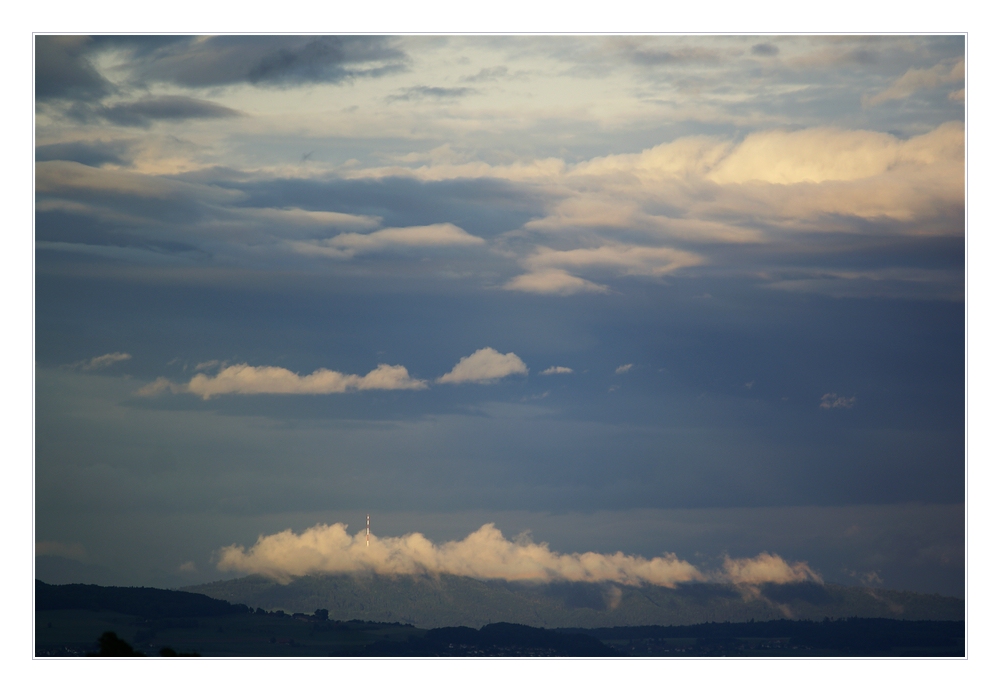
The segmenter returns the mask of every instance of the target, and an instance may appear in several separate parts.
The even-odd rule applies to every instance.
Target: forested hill
[[[52,585],[36,580],[35,585],[35,611],[68,610],[111,611],[143,618],[179,618],[206,617],[246,613],[250,610],[244,605],[237,605],[201,594],[144,587],[110,587],[78,584]]]

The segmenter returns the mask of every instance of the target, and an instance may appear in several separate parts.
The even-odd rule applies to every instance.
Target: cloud
[[[759,43],[752,46],[751,51],[752,54],[757,56],[770,57],[777,55],[779,52],[779,48],[773,44],[767,43]]]
[[[169,121],[180,121],[194,119],[234,118],[244,116],[242,112],[205,100],[179,95],[166,95],[112,105],[78,112],[84,116],[99,116],[117,125],[147,127],[154,121],[164,120]]]
[[[175,393],[180,393],[186,391],[184,385],[177,385],[165,377],[158,377],[152,382],[135,391],[136,396],[149,397],[156,396],[166,391],[171,391]]]
[[[140,55],[137,51],[134,70],[136,78],[147,81],[158,81],[193,87],[221,86],[229,84],[248,83],[260,86],[281,86],[316,83],[339,83],[397,73],[406,69],[410,58],[395,45],[397,39],[376,36],[215,36],[211,37],[197,37],[169,43]]]
[[[386,100],[390,102],[395,101],[411,101],[429,99],[439,100],[450,99],[456,99],[465,96],[480,93],[476,89],[469,87],[455,87],[451,88],[441,87],[417,86],[405,89],[394,95],[390,95]]]
[[[154,396],[168,390],[177,393],[191,393],[206,399],[225,394],[300,394],[317,395],[339,393],[357,390],[413,390],[427,388],[427,382],[411,378],[404,366],[382,364],[364,376],[346,374],[321,368],[306,376],[302,376],[280,367],[239,364],[224,368],[213,377],[202,374],[195,375],[187,384],[177,385],[162,377],[136,391],[138,396]]]
[[[482,68],[477,74],[468,76],[462,77],[461,81],[466,82],[483,82],[494,81],[508,76],[508,68],[504,65],[491,68]]]
[[[395,248],[476,246],[485,244],[485,239],[472,235],[451,223],[431,224],[433,225],[383,229],[370,233],[342,233],[326,240],[309,242],[295,242],[291,244],[294,250],[302,254],[320,255],[339,258],[350,258],[356,255]]]
[[[528,268],[536,272],[554,269],[566,270],[595,268],[606,269],[626,275],[662,276],[683,267],[695,266],[703,262],[703,258],[693,253],[665,247],[648,247],[619,244],[609,244],[594,248],[582,248],[571,250],[555,250],[544,247],[538,248],[522,262]]]
[[[835,393],[826,393],[821,398],[820,407],[825,409],[844,408],[851,408],[855,403],[857,397],[853,397],[848,398],[844,397],[840,397]]]
[[[39,101],[61,98],[74,99],[97,99],[115,92],[115,86],[96,71],[86,54],[93,44],[91,37],[80,36],[35,36],[35,98]]]
[[[944,84],[965,80],[965,64],[963,59],[956,62],[951,60],[943,60],[933,67],[924,69],[911,68],[894,82],[889,88],[873,96],[867,96],[862,99],[863,104],[867,106],[874,106],[889,101],[906,99],[917,91],[933,89]]]
[[[367,572],[396,575],[415,574],[448,574],[484,579],[539,581],[615,582],[625,584],[653,584],[670,587],[683,582],[704,580],[703,576],[694,566],[670,553],[651,559],[619,553],[612,554],[584,553],[561,554],[553,551],[544,543],[535,543],[523,537],[513,541],[506,539],[493,524],[487,524],[463,539],[436,545],[419,533],[398,537],[379,538],[372,535],[370,546],[366,547],[364,531],[350,537],[345,524],[319,524],[298,534],[288,530],[268,536],[261,536],[249,549],[234,545],[222,548],[217,566],[219,570],[259,574],[286,584],[296,577],[312,574]]]
[[[574,372],[571,368],[562,366],[552,366],[540,372],[541,375],[566,374],[571,374]]]
[[[754,558],[732,559],[726,556],[721,570],[707,574],[670,552],[651,559],[622,553],[604,554],[592,552],[563,554],[551,550],[547,544],[533,542],[526,533],[510,541],[490,522],[461,540],[435,544],[420,533],[382,538],[372,535],[368,547],[364,531],[351,536],[344,523],[318,524],[298,534],[289,529],[272,535],[261,535],[251,547],[232,545],[220,549],[218,570],[257,574],[285,583],[305,575],[371,572],[388,575],[447,574],[483,579],[546,582],[611,582],[630,585],[652,584],[672,588],[681,583],[711,581],[751,587],[767,583],[822,582],[822,578],[804,562],[788,563],[777,555],[763,552]]]
[[[722,575],[722,580],[738,585],[757,585],[765,583],[776,583],[780,584],[810,581],[822,583],[822,578],[804,562],[789,564],[777,555],[763,552],[754,558],[731,559],[727,555],[724,560]]]
[[[502,354],[492,348],[487,347],[479,350],[469,356],[463,357],[450,372],[438,378],[437,382],[456,384],[470,382],[488,384],[505,377],[516,374],[527,375],[528,369],[523,361],[514,353]]]
[[[565,296],[583,292],[608,293],[608,287],[574,276],[563,270],[554,269],[545,271],[537,271],[515,277],[507,282],[503,287],[504,289],[524,292]]]
[[[35,556],[41,556],[50,555],[80,561],[86,559],[87,553],[83,546],[79,543],[67,543],[52,541],[38,541],[35,545]]]
[[[506,283],[504,289],[564,296],[582,292],[608,292],[608,287],[583,278],[575,274],[586,272],[624,276],[664,276],[682,268],[700,265],[706,260],[698,254],[669,247],[658,247],[609,242],[598,247],[558,250],[538,245],[532,253],[519,261],[530,272],[516,277]],[[612,226],[628,224],[628,214],[622,215],[622,204],[605,206],[611,216],[604,218],[594,212],[595,202],[578,200],[562,204],[559,213],[563,217],[558,226],[567,223],[566,213],[570,214],[574,220],[586,218],[586,224],[593,223]],[[549,224],[535,221],[525,225],[529,228],[541,228]]]
[[[79,361],[68,367],[76,367],[88,371],[106,368],[116,363],[131,359],[131,354],[119,352],[114,352],[95,357],[88,360]]]
[[[121,140],[111,141],[89,141],[59,142],[35,147],[35,161],[52,161],[57,160],[77,162],[84,165],[96,167],[106,163],[121,165],[127,164],[131,160],[127,155],[132,142]]]
[[[615,374],[624,374],[628,372],[633,368],[634,364],[630,363],[626,364],[620,366],[615,369]]]
[[[211,369],[216,367],[220,365],[220,361],[214,359],[204,362],[199,363],[194,367],[195,371],[199,371]]]

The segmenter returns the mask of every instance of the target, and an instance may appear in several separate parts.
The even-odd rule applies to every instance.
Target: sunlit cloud
[[[524,362],[514,353],[501,354],[493,348],[487,347],[478,350],[469,356],[463,357],[450,372],[438,378],[437,382],[454,384],[469,383],[489,384],[508,376],[517,374],[522,375],[528,374],[528,369]]]
[[[809,581],[822,583],[823,579],[804,562],[788,563],[778,555],[764,552],[753,558],[732,559],[727,556],[724,561],[722,572],[724,580],[734,584],[793,583]]]
[[[605,293],[609,291],[608,287],[572,275],[565,270],[557,269],[550,269],[516,276],[503,286],[507,290],[544,294],[566,296],[579,293]]]
[[[399,537],[366,537],[364,531],[350,536],[344,523],[331,525],[318,524],[298,534],[290,530],[260,537],[250,548],[234,545],[221,548],[217,566],[219,570],[263,575],[282,583],[307,575],[369,572],[390,575],[446,574],[483,579],[546,582],[562,581],[583,582],[613,582],[630,585],[652,584],[671,588],[686,582],[718,581],[740,585],[811,581],[822,582],[821,578],[802,561],[790,565],[777,555],[762,553],[755,558],[735,559],[726,558],[721,571],[707,574],[670,552],[650,559],[622,553],[560,553],[523,535],[512,540],[505,538],[493,524],[487,524],[461,540],[435,544],[418,532]]]
[[[374,370],[363,376],[342,373],[321,368],[308,375],[302,376],[283,368],[270,366],[251,366],[246,363],[224,367],[213,377],[200,373],[196,375],[186,384],[176,384],[162,377],[136,391],[138,396],[154,396],[165,391],[177,393],[192,393],[207,400],[213,397],[228,394],[252,395],[257,394],[293,394],[322,395],[364,390],[411,390],[427,388],[426,381],[411,378],[405,366],[381,364]]]
[[[873,106],[889,101],[906,99],[917,91],[932,89],[944,84],[965,80],[965,64],[964,59],[956,61],[944,60],[931,68],[912,68],[899,78],[887,89],[873,96],[863,98],[863,104]]]
[[[565,374],[571,374],[574,372],[571,368],[563,366],[552,366],[538,373],[542,375]]]
[[[484,245],[485,241],[450,223],[434,224],[434,225],[399,228],[387,228],[365,234],[357,233],[343,233],[326,240],[310,242],[293,242],[292,246],[296,252],[304,254],[321,255],[336,258],[350,258],[356,255],[395,248],[418,248],[468,246]]]

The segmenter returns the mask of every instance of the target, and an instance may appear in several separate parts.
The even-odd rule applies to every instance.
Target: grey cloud
[[[504,65],[491,68],[484,68],[474,75],[467,76],[462,78],[462,82],[478,82],[495,81],[508,75],[508,68]]]
[[[38,36],[35,40],[35,98],[40,101],[63,98],[76,99],[98,99],[115,92],[115,86],[99,74],[86,56],[91,43],[90,37],[72,36]]]
[[[51,161],[56,160],[71,161],[94,167],[107,163],[122,165],[128,163],[132,159],[127,155],[132,142],[125,140],[111,140],[113,141],[71,142],[61,142],[35,147],[35,161]]]
[[[779,48],[773,44],[767,43],[759,43],[752,46],[751,53],[758,56],[773,56],[779,54]]]
[[[638,65],[650,67],[664,65],[697,62],[716,62],[719,56],[716,51],[697,47],[681,48],[674,50],[661,50],[644,48],[630,45],[623,50],[622,54],[631,62]]]
[[[448,99],[457,98],[478,93],[476,89],[465,87],[446,88],[441,87],[417,86],[401,91],[399,94],[387,97],[387,101],[405,101],[420,100],[428,98],[435,99]]]
[[[361,77],[376,77],[405,70],[409,61],[407,54],[394,46],[392,38],[375,36],[325,36],[317,37],[277,36],[222,36],[204,39],[193,38],[186,42],[167,45],[151,52],[136,73],[140,79],[169,82],[185,86],[198,87],[215,86],[247,82],[258,85],[273,85],[315,83],[337,83]]]
[[[175,95],[169,95],[144,99],[137,101],[99,108],[94,112],[109,121],[118,125],[148,127],[153,121],[162,120],[178,121],[193,119],[222,118],[238,117],[244,115],[239,111],[219,105],[210,101]]]

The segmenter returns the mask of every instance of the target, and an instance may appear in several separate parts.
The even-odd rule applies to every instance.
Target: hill
[[[814,620],[848,618],[884,618],[908,620],[965,620],[963,599],[915,593],[828,584],[765,585],[754,591],[723,584],[688,584],[673,588],[611,584],[566,583],[536,584],[522,582],[486,581],[448,575],[390,577],[371,575],[330,575],[302,577],[284,585],[256,576],[187,587],[183,590],[267,610],[311,612],[319,608],[328,610],[331,618],[408,623],[420,628],[463,627],[479,628],[489,623],[506,622],[546,628],[588,628],[657,625],[690,625],[708,622],[738,622],[786,619]]]
[[[255,609],[198,594],[150,588],[104,587],[78,584],[55,586],[36,581],[35,656],[109,655],[114,656],[196,655],[209,656],[556,656],[883,656],[960,657],[964,655],[964,625],[963,621],[854,618],[821,621],[789,620],[702,623],[697,625],[546,629],[505,622],[483,625],[479,630],[459,625],[426,630],[398,623],[330,620],[324,608],[311,614]],[[587,593],[575,593],[578,603],[568,609],[586,609],[599,603],[586,601]],[[604,608],[619,608],[611,601]]]

